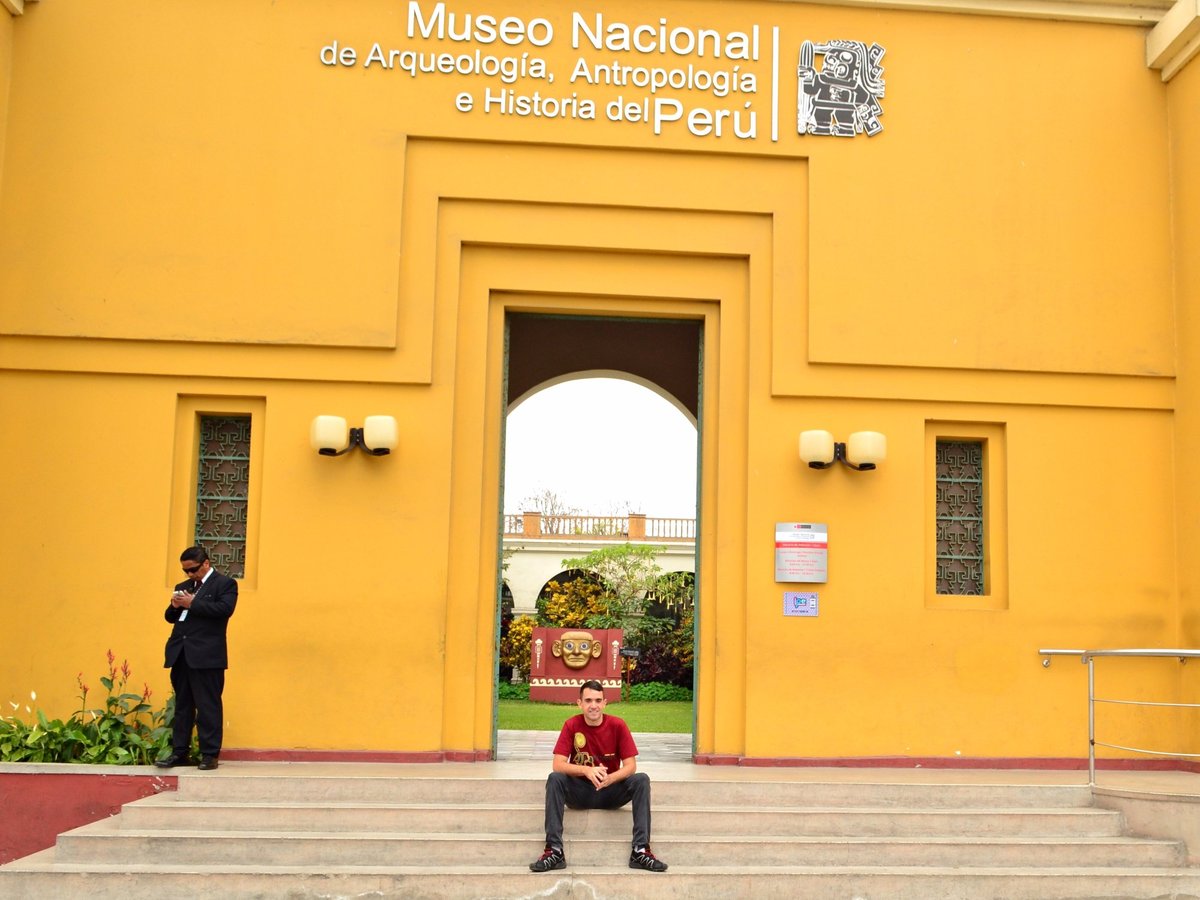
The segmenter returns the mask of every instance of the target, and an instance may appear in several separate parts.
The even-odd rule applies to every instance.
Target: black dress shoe
[[[207,771],[218,769],[218,758],[214,756],[203,756],[197,769]]]
[[[154,766],[162,768],[171,768],[179,766],[191,766],[196,765],[195,761],[186,755],[172,753],[172,754],[164,758],[156,760]]]

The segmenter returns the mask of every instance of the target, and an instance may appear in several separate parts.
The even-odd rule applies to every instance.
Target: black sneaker
[[[668,865],[655,857],[648,847],[640,849],[633,849],[630,856],[629,865],[630,868],[641,869],[654,872],[664,872],[668,869]]]
[[[529,865],[530,870],[534,872],[543,872],[565,868],[566,863],[564,854],[562,850],[557,848],[546,847],[539,859]]]

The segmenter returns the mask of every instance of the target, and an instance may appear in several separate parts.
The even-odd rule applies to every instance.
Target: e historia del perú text
[[[462,114],[553,120],[607,121],[648,128],[655,136],[675,131],[698,138],[755,139],[759,129],[758,91],[764,54],[762,29],[757,23],[736,31],[676,23],[664,17],[636,22],[611,19],[601,12],[568,12],[561,19],[527,18],[408,0],[402,40],[353,45],[334,39],[320,48],[319,63],[329,68],[354,68],[418,79],[452,79],[452,108]],[[549,58],[553,46],[567,40],[574,61],[557,72]]]

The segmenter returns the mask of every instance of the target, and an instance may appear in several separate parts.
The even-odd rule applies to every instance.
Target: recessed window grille
[[[205,548],[214,567],[226,574],[236,578],[244,577],[245,569],[250,459],[251,416],[200,416],[198,460],[197,501],[195,529],[195,543]]]
[[[938,440],[936,450],[936,513],[937,593],[951,595],[983,595],[985,591],[984,494],[984,446],[982,441]]]

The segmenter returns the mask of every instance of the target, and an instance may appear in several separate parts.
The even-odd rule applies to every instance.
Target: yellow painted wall
[[[359,386],[349,399],[316,386],[238,381],[235,398],[268,396],[262,430],[261,501],[252,505],[252,529],[260,535],[256,552],[230,628],[231,676],[227,696],[228,747],[435,747],[440,741],[440,671],[429,672],[441,653],[441,620],[445,607],[445,510],[447,444],[443,416],[429,404],[429,392]],[[107,647],[131,662],[138,690],[146,680],[164,700],[170,689],[162,665],[162,647],[170,627],[162,618],[168,586],[179,580],[178,554],[191,540],[181,535],[190,502],[171,503],[180,486],[187,497],[194,470],[181,479],[175,468],[178,394],[203,396],[202,408],[223,411],[235,403],[228,380],[73,375],[5,372],[0,403],[6,421],[20,423],[38,451],[5,455],[5,510],[23,510],[21,516],[6,515],[5,581],[12,593],[4,608],[3,630],[23,652],[10,653],[3,679],[6,697],[21,701],[33,689],[47,710],[69,712],[78,669],[95,690]],[[407,422],[404,446],[388,466],[363,458],[324,460],[308,448],[307,431],[313,410],[333,408],[355,418],[384,406]],[[365,500],[398,497],[364,518],[356,508]],[[422,565],[399,565],[405,553],[422,560]],[[424,710],[416,717],[395,713],[406,708]]]
[[[231,635],[227,747],[472,752],[490,747],[504,314],[519,311],[699,318],[705,325],[697,748],[727,756],[1080,756],[1086,751],[1082,667],[1063,660],[1043,669],[1038,646],[1169,645],[1195,632],[1188,507],[1200,477],[1183,459],[1200,403],[1187,374],[1200,352],[1186,305],[1197,277],[1182,261],[1197,235],[1194,127],[1178,125],[1199,91],[1194,65],[1168,86],[1144,66],[1144,31],[1131,27],[768,3],[661,3],[672,23],[779,32],[784,50],[781,139],[698,138],[678,129],[457,111],[455,94],[484,91],[486,79],[321,65],[322,46],[404,46],[404,3],[31,4],[15,33],[0,199],[0,414],[28,437],[0,445],[0,631],[21,649],[0,656],[0,701],[36,692],[51,713],[71,709],[74,673],[97,671],[109,646],[164,696],[162,609],[187,537],[195,413],[250,411],[257,441],[249,565]],[[930,440],[942,430],[985,433],[1005,483],[991,499],[998,521],[991,595],[977,602],[937,599],[929,583]],[[795,136],[794,53],[802,40],[873,40],[887,48],[884,134],[849,140]],[[773,565],[774,522],[828,522],[831,565],[818,619],[785,619]],[[307,445],[308,422],[317,414],[397,416],[401,447],[388,459],[320,459]],[[890,459],[875,473],[807,471],[796,458],[796,435],[805,428],[885,431]],[[1154,665],[1130,669],[1134,684],[1177,694],[1176,671]],[[515,1],[502,12],[568,24],[568,12]],[[644,3],[605,3],[610,20],[645,21]],[[569,72],[577,55],[560,42],[543,52],[555,72]],[[1178,742],[1177,726],[1140,722],[1160,744]],[[631,88],[573,88],[604,102]]]
[[[1200,298],[1200,268],[1196,262],[1200,252],[1200,182],[1195,163],[1200,156],[1200,126],[1192,112],[1200,98],[1200,68],[1191,64],[1169,84],[1169,111],[1171,132],[1174,244],[1178,326],[1177,336],[1180,363],[1178,385],[1180,408],[1177,418],[1177,454],[1175,463],[1180,474],[1179,541],[1181,555],[1180,586],[1183,614],[1180,638],[1187,644],[1200,640],[1200,575],[1192,549],[1200,538],[1200,473],[1196,461],[1200,446],[1200,368],[1196,355],[1200,348],[1200,323],[1195,308]]]
[[[1200,355],[1200,318],[1196,317],[1200,296],[1200,182],[1196,164],[1200,157],[1200,125],[1193,114],[1200,99],[1200,68],[1193,59],[1168,85],[1168,113],[1170,129],[1173,240],[1179,369],[1174,463],[1178,488],[1176,514],[1179,567],[1180,626],[1178,632],[1178,645],[1191,648],[1200,642],[1200,566],[1195,549],[1200,545]],[[1189,666],[1180,672],[1184,699],[1193,700],[1200,685],[1200,667]]]
[[[10,87],[13,44],[13,32],[14,28],[13,17],[5,12],[0,11],[0,185],[3,178],[3,165],[7,116]]]

